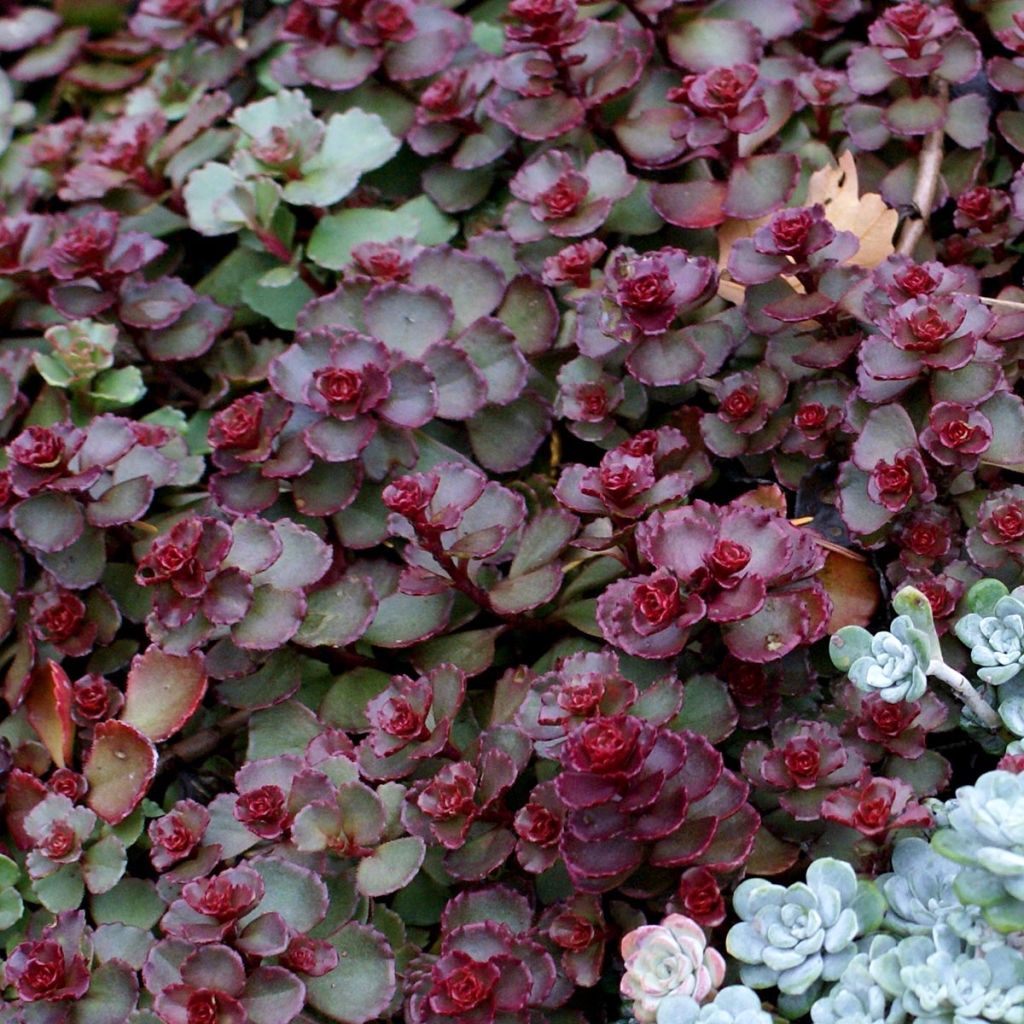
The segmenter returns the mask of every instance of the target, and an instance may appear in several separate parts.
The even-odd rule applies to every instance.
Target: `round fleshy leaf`
[[[432,286],[449,298],[453,307],[455,331],[461,331],[481,317],[491,314],[502,300],[505,290],[505,278],[499,268],[488,260],[453,249],[436,249],[424,253],[415,261],[409,282],[418,287]]]
[[[253,583],[255,587],[269,586],[281,590],[301,589],[318,581],[327,571],[331,564],[332,550],[310,530],[287,519],[281,519],[274,524],[276,533],[282,545],[281,554],[270,567],[253,576]]]
[[[562,578],[562,568],[557,565],[546,565],[521,575],[502,580],[489,589],[489,596],[494,609],[501,614],[518,614],[535,608],[553,599],[558,592]]]
[[[104,528],[137,521],[142,518],[151,503],[154,491],[153,481],[146,477],[136,477],[116,484],[103,493],[99,499],[86,506],[86,517],[89,523],[95,527]]]
[[[264,882],[265,892],[259,904],[242,920],[244,925],[267,913],[279,913],[291,929],[300,934],[308,932],[324,919],[328,908],[328,891],[323,881],[311,870],[276,857],[263,857],[248,862],[260,875]]]
[[[377,601],[372,585],[364,578],[353,574],[349,574],[337,583],[309,594],[306,614],[301,627],[294,637],[294,642],[302,646],[311,647],[323,646],[342,648],[354,642],[363,635],[376,613]]]
[[[387,895],[401,889],[413,879],[422,864],[426,848],[423,840],[414,836],[407,836],[382,844],[369,856],[361,859],[358,865],[356,877],[358,890],[365,896],[376,897]]]
[[[757,32],[748,21],[711,18],[692,18],[690,10],[683,7],[670,25],[666,40],[670,57],[675,65],[697,73],[711,70],[717,67],[756,62],[760,52],[760,40]]]
[[[495,316],[513,333],[517,345],[526,355],[536,355],[548,350],[554,342],[558,332],[559,318],[557,306],[551,292],[536,278],[522,274],[511,281]]]
[[[726,199],[727,189],[724,183],[705,180],[697,180],[684,183],[657,184],[651,190],[651,201],[656,211],[669,223],[680,227],[703,228],[716,226],[727,218],[723,208]]]
[[[301,682],[302,663],[289,650],[275,651],[266,662],[254,673],[221,681],[216,687],[216,697],[219,702],[239,709],[257,709],[270,707],[293,696]]]
[[[414,212],[403,207],[394,211],[375,208],[351,208],[319,219],[308,242],[307,251],[308,257],[320,266],[334,270],[341,270],[349,264],[353,247],[368,242],[386,243],[399,238],[415,238],[419,229],[419,221]]]
[[[336,728],[354,731],[368,731],[369,727],[366,711],[367,704],[389,686],[389,676],[375,669],[362,667],[346,673],[339,677],[327,692],[319,708],[319,718],[328,725]]]
[[[943,124],[946,113],[943,103],[930,95],[917,97],[905,96],[896,100],[887,107],[882,116],[883,121],[890,130],[899,135],[907,137],[924,135],[934,130]]]
[[[648,336],[632,351],[627,359],[627,368],[634,377],[643,383],[654,386],[674,386],[693,380],[701,374],[704,364],[704,357],[699,347],[700,334],[689,327],[678,331],[670,331],[658,336]],[[712,323],[700,326],[702,331],[716,330],[724,336],[730,334],[725,326]]]
[[[366,298],[364,312],[368,329],[392,350],[411,359],[419,359],[430,346],[446,337],[454,319],[453,309],[450,301],[436,289],[417,289],[404,285],[389,284],[374,288]]]
[[[292,638],[300,626],[306,607],[306,601],[301,591],[291,590],[281,590],[268,586],[261,586],[254,590],[251,606],[244,618],[232,628],[231,637],[238,646],[250,650],[272,650],[282,645]]]
[[[70,764],[75,734],[75,727],[71,716],[72,698],[71,684],[64,669],[57,662],[49,661],[35,669],[25,702],[29,722],[39,736],[57,767],[64,768]]]
[[[393,952],[383,935],[368,926],[349,923],[328,939],[339,953],[339,965],[325,976],[307,980],[307,999],[310,1005],[332,1020],[347,1024],[363,1024],[381,1015],[390,1003],[396,989],[395,961]]]
[[[81,537],[85,521],[81,507],[74,499],[67,495],[53,492],[48,492],[35,495],[17,504],[12,511],[11,519],[14,532],[23,543],[31,549],[45,553],[53,553],[65,550]]]
[[[360,462],[354,460],[341,464],[316,461],[305,474],[292,480],[292,499],[296,509],[304,515],[317,517],[332,515],[347,507],[358,496],[363,478],[363,469]]]
[[[97,966],[91,971],[89,990],[81,1000],[73,1004],[74,1010],[73,1021],[77,1024],[122,1024],[131,1018],[138,999],[138,984],[135,974],[126,964],[116,961],[108,961]]]
[[[277,1024],[295,1019],[300,1012],[305,1001],[305,987],[298,977],[287,969],[277,966],[261,966],[248,976],[245,990],[240,1000],[246,1012],[249,1024]]]
[[[453,596],[449,590],[439,594],[424,597],[395,593],[381,600],[373,621],[363,635],[370,644],[387,648],[400,648],[437,635],[448,624]]]
[[[155,883],[135,878],[124,878],[108,892],[94,896],[90,902],[90,915],[97,924],[117,923],[150,930],[163,915],[166,905],[157,892]]]
[[[730,217],[741,219],[755,219],[766,215],[782,207],[793,193],[799,176],[800,162],[795,154],[770,154],[750,157],[735,164],[730,175],[727,193],[723,205],[724,212]]]
[[[262,519],[250,517],[236,519],[232,525],[232,544],[222,565],[226,568],[236,568],[249,575],[262,572],[274,564],[280,557],[284,549],[284,543],[274,524]]]
[[[801,644],[806,631],[807,614],[801,606],[800,596],[796,594],[770,595],[761,609],[751,617],[723,628],[723,638],[728,649],[736,657],[745,661],[761,663],[777,660]]]
[[[457,339],[456,345],[467,354],[486,382],[488,402],[498,405],[506,405],[517,398],[525,386],[528,368],[524,356],[516,344],[514,334],[499,321],[491,317],[476,322]]]
[[[537,396],[529,392],[505,406],[489,406],[467,423],[473,450],[481,464],[486,468],[499,473],[512,472],[528,464],[548,435],[550,424],[550,411]]]
[[[83,773],[89,784],[87,805],[109,824],[116,824],[128,817],[146,793],[157,768],[157,752],[152,742],[135,727],[122,721],[108,720],[96,725],[93,742],[84,762]]]
[[[184,726],[195,711],[206,692],[207,678],[202,655],[195,652],[185,657],[168,654],[155,646],[150,646],[145,652],[134,659],[128,674],[124,707],[120,719],[133,726],[154,742],[165,740]]]
[[[431,347],[425,355],[423,361],[433,375],[437,394],[437,417],[443,419],[466,420],[480,410],[487,400],[487,386],[480,372],[466,354],[448,343],[441,343]]]
[[[124,842],[115,835],[111,834],[103,837],[86,850],[81,862],[84,881],[89,892],[95,894],[102,894],[111,890],[123,877],[127,863],[127,856]]]
[[[158,331],[149,331],[143,336],[142,344],[151,358],[158,361],[174,361],[196,358],[209,350],[217,336],[228,327],[232,318],[232,311],[215,303],[206,296],[200,296],[196,303],[192,306],[172,325]]]
[[[369,76],[380,63],[382,52],[375,48],[364,46],[351,47],[343,44],[328,46],[313,46],[306,48],[299,59],[300,66],[310,82],[325,89],[345,91],[355,88]]]

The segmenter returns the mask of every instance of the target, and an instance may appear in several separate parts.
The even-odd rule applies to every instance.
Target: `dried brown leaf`
[[[858,239],[860,246],[853,259],[856,264],[871,269],[877,266],[896,250],[893,239],[899,220],[898,212],[889,208],[877,192],[860,195],[856,165],[852,152],[846,151],[841,155],[837,166],[827,165],[811,174],[808,184],[805,205],[822,204],[831,223],[839,230],[851,231]],[[772,218],[767,217],[756,220],[726,220],[718,229],[719,252],[718,263],[720,274],[719,294],[729,302],[741,303],[746,289],[728,278],[726,271],[731,250],[736,241],[752,236],[756,230]],[[804,292],[802,286],[794,278],[787,278],[788,283],[798,292]]]

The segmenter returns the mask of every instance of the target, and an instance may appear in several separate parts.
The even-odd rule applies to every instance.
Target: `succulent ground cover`
[[[0,1023],[5,1024],[519,1024],[1024,1023],[1024,286],[1024,0],[889,3],[864,0],[467,0],[61,0],[0,4]]]

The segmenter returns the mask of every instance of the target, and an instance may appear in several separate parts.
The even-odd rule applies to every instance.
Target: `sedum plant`
[[[0,1018],[3,1024],[541,1024],[763,1024],[771,1020],[1022,1024],[1017,784],[1024,733],[1024,538],[1021,239],[1024,234],[1024,0],[772,0],[508,0],[140,0],[136,4],[21,1],[0,5]]]

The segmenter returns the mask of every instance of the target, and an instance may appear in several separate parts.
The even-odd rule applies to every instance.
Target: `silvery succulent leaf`
[[[1017,675],[1024,663],[1024,603],[1013,594],[1000,599],[996,604],[992,615],[984,616],[974,613],[969,614],[958,621],[955,627],[956,636],[967,646],[971,648],[971,658],[975,665],[981,666],[978,672],[979,677],[989,684],[996,686],[1002,685]]]
[[[657,1014],[657,1024],[771,1024],[772,1016],[762,1009],[761,1000],[755,991],[741,984],[720,989],[713,1001],[700,1005],[689,996],[671,996],[661,1001]]]
[[[727,933],[726,948],[742,965],[740,975],[745,984],[756,989],[777,986],[782,994],[798,997],[807,993],[821,979],[835,981],[855,954],[855,939],[862,929],[854,905],[858,897],[858,885],[855,872],[850,865],[830,858],[814,861],[808,870],[805,883],[797,882],[785,888],[759,879],[747,879],[736,890],[733,907],[742,920]]]
[[[913,837],[897,841],[892,854],[892,871],[879,877],[877,883],[888,904],[885,916],[885,926],[898,935],[927,934],[950,914],[964,910],[952,887],[959,870],[959,866],[933,850],[924,839]]]
[[[856,659],[849,669],[849,677],[859,690],[869,694],[876,693],[884,700],[892,703],[915,700],[923,695],[927,687],[927,671],[929,660],[928,638],[916,628],[909,616],[900,616],[892,622],[891,630],[877,633],[871,639],[870,652]]]

